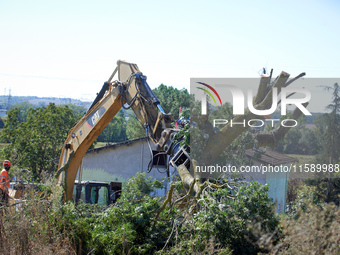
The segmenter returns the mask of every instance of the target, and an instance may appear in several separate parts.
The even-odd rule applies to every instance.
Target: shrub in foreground
[[[121,197],[116,204],[106,208],[96,205],[67,203],[63,205],[61,201],[61,192],[56,187],[52,187],[52,194],[49,200],[31,196],[18,212],[5,214],[0,223],[0,230],[1,245],[8,248],[11,253],[34,254],[169,254],[255,254],[266,249],[259,245],[260,235],[256,233],[254,226],[258,227],[262,233],[276,233],[278,226],[278,218],[274,215],[273,204],[267,194],[268,187],[255,182],[242,185],[235,185],[234,189],[207,187],[198,200],[189,196],[185,204],[179,204],[168,206],[162,211],[158,211],[162,204],[162,198],[149,196],[153,191],[162,186],[161,182],[145,177],[145,174],[139,173],[126,183]],[[184,191],[175,190],[174,197],[179,198]]]

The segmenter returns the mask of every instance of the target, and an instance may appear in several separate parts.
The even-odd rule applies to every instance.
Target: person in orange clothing
[[[8,170],[9,171],[11,166],[11,162],[9,160],[5,160],[3,163],[4,168],[1,172],[0,177],[0,201],[7,204],[8,202],[8,189],[10,186],[10,182],[8,174]]]

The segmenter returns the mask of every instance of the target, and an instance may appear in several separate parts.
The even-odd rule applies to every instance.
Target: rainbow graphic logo
[[[202,85],[208,88],[207,90],[206,88],[196,87],[199,89],[205,92],[211,97],[215,104],[216,107],[217,105],[217,103],[213,94],[208,90],[209,88],[217,97],[221,106],[223,105],[220,97],[216,90],[211,86],[205,83],[201,82],[197,82],[197,83]],[[206,115],[207,113],[207,103],[206,96],[205,94],[202,98],[201,103],[202,101],[201,113],[202,115]]]

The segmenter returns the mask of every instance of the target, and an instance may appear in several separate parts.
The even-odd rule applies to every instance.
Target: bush
[[[74,243],[70,236],[65,234],[57,229],[54,224],[50,219],[51,208],[53,208],[52,204],[45,199],[41,199],[41,194],[33,190],[27,193],[27,200],[24,202],[18,202],[16,211],[14,206],[7,207],[3,206],[0,209],[0,248],[1,252],[6,251],[10,254],[70,254],[75,252]]]
[[[206,253],[210,250],[209,254],[219,253],[228,254],[231,252],[235,254],[256,254],[263,249],[258,244],[260,237],[255,231],[254,226],[260,224],[261,233],[272,233],[276,231],[278,227],[279,221],[274,212],[274,205],[267,193],[268,191],[268,186],[264,186],[255,181],[250,183],[242,185],[236,190],[234,198],[231,198],[232,193],[230,189],[212,189],[203,196],[199,201],[200,209],[190,218],[175,221],[174,226],[176,233],[173,243],[173,247],[168,248],[169,253]]]
[[[0,231],[1,245],[11,253],[38,254],[156,254],[254,254],[265,249],[259,245],[262,234],[270,233],[271,237],[278,227],[278,220],[274,213],[273,204],[267,194],[268,187],[255,182],[230,189],[207,187],[198,201],[192,197],[187,199],[184,207],[179,204],[165,207],[164,211],[158,211],[162,204],[162,198],[149,196],[154,190],[161,187],[162,183],[151,178],[146,178],[144,174],[139,173],[125,184],[122,195],[116,204],[106,208],[100,206],[80,203],[76,205],[72,203],[61,204],[61,187],[50,186],[45,189],[45,193],[52,191],[48,201],[33,191],[19,211],[5,214],[0,223]],[[174,197],[180,197],[181,191],[176,190]]]
[[[320,201],[317,194],[316,189],[314,186],[301,185],[297,191],[296,189],[295,199],[289,203],[289,207],[288,214],[292,217],[299,217],[300,214],[301,216],[301,212],[305,212],[309,207],[317,207],[322,208],[325,204],[326,203]]]
[[[282,242],[274,249],[283,254],[307,254],[313,252],[313,254],[340,254],[340,244],[339,240],[340,236],[340,211],[338,207],[333,204],[327,204],[323,207],[314,206],[310,205],[304,210],[298,210],[294,216],[295,217],[284,217],[282,221],[283,233]]]
[[[163,246],[170,232],[167,221],[154,221],[155,212],[161,205],[161,198],[150,197],[150,193],[156,189],[162,187],[162,183],[149,177],[145,179],[145,174],[137,173],[137,175],[130,179],[125,186],[122,194],[117,203],[109,208],[92,223],[92,239],[91,243],[94,253],[99,254],[144,254],[153,253]]]

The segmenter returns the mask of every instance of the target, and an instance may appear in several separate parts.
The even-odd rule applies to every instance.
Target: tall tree
[[[146,132],[142,125],[138,120],[136,116],[133,111],[128,111],[128,119],[126,127],[126,130],[127,138],[130,140],[139,138],[144,137],[146,136]]]
[[[325,152],[328,158],[330,164],[336,164],[339,162],[340,152],[340,88],[337,82],[332,86],[334,87],[328,86],[323,86],[324,89],[332,93],[332,102],[326,108],[331,112],[325,115],[325,120],[327,128],[326,129],[323,137]],[[333,174],[329,171],[327,190],[327,201],[330,202],[331,200],[332,186],[332,182]]]
[[[123,109],[122,111],[121,109],[117,114],[103,131],[98,137],[97,140],[99,142],[121,142],[127,140],[126,128],[126,124],[127,125]]]
[[[86,109],[82,106],[77,105],[70,103],[72,104],[67,104],[67,107],[71,109],[73,113],[75,118],[79,119],[84,116],[85,112],[86,114]]]
[[[57,169],[58,161],[63,143],[69,130],[74,124],[76,120],[71,109],[66,106],[57,107],[55,104],[50,103],[47,107],[29,108],[27,115],[26,122],[19,122],[20,113],[20,109],[16,107],[10,109],[4,128],[1,133],[1,140],[10,142],[10,144],[4,148],[2,152],[3,156],[9,159],[21,168],[26,168],[32,171],[34,178],[38,179],[42,171],[53,172]]]
[[[326,151],[329,156],[329,163],[334,164],[339,162],[340,150],[340,93],[340,88],[337,82],[332,87],[328,86],[323,87],[328,91],[332,91],[332,103],[325,107],[331,112],[326,115],[326,123],[327,127],[324,134],[325,147]]]
[[[161,103],[162,108],[163,108],[166,113],[171,113],[175,120],[179,118],[179,111],[180,107],[185,108],[189,108],[190,106],[190,96],[187,90],[185,89],[180,90],[171,86],[167,86],[163,84],[161,84],[161,85],[153,90],[154,94],[157,96]]]
[[[29,108],[34,108],[34,106],[30,103],[27,101],[22,101],[24,102],[16,103],[14,106],[14,107],[19,109],[19,113],[18,120],[20,122],[26,122],[29,110],[31,109]]]
[[[174,119],[177,120],[179,117],[179,112],[180,108],[190,108],[190,96],[189,92],[185,89],[180,90],[171,86],[167,86],[163,84],[160,85],[152,91],[158,98],[163,109],[167,113],[171,113]],[[129,112],[128,115],[127,129],[126,134],[127,132],[128,139],[134,139],[146,136],[146,132],[136,117],[133,112]]]

